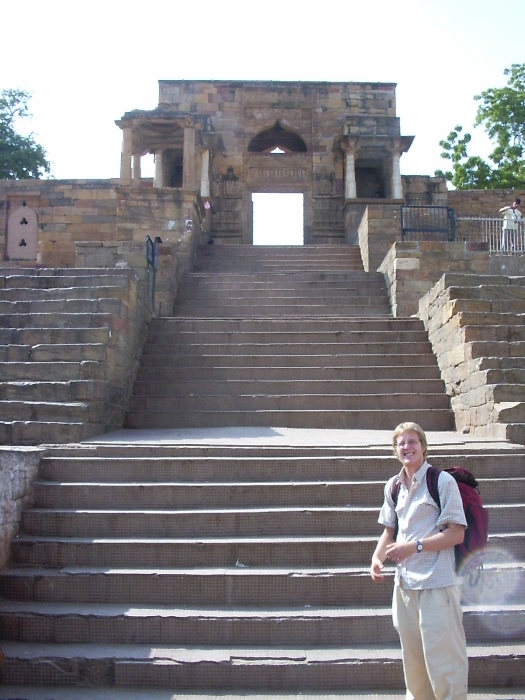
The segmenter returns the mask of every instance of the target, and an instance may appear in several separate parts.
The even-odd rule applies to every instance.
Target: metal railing
[[[162,241],[160,237],[155,237],[154,242],[148,234],[146,241],[146,298],[151,300],[151,307],[153,314],[155,310],[156,277],[156,274],[158,265],[159,245]]]
[[[489,252],[493,255],[525,255],[525,231],[523,222],[517,222],[517,229],[503,231],[503,219],[499,217],[475,217],[457,216],[456,221],[456,232],[457,240],[472,242],[485,242],[489,244]]]
[[[407,241],[455,241],[455,223],[454,210],[450,207],[443,206],[423,205],[401,205],[401,218],[402,240]]]

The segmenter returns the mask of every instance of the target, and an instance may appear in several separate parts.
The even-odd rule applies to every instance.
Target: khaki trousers
[[[395,584],[393,598],[393,621],[401,641],[407,700],[466,700],[468,685],[468,661],[460,600],[461,593],[459,586],[420,590],[407,590]]]

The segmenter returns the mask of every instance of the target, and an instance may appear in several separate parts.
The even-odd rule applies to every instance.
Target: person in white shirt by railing
[[[521,241],[519,246],[517,238],[518,233],[519,223],[524,221],[523,216],[519,208],[521,202],[520,198],[516,198],[511,206],[504,206],[498,211],[503,214],[503,222],[501,244],[502,250],[507,251],[513,250],[517,247],[523,250],[523,241]]]

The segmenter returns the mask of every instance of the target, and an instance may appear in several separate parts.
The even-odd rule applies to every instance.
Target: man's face
[[[399,460],[405,467],[417,470],[423,463],[425,459],[423,452],[423,446],[417,433],[413,431],[408,430],[398,434],[396,442],[396,454]]]

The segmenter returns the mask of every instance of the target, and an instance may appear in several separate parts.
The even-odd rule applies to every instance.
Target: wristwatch
[[[421,541],[417,540],[416,543],[417,549],[417,553],[420,553],[423,549],[423,545]]]

